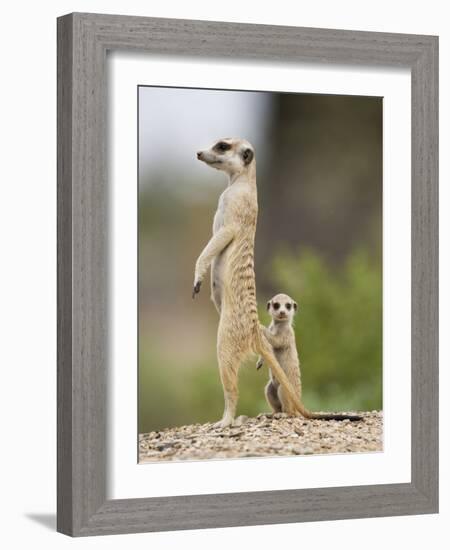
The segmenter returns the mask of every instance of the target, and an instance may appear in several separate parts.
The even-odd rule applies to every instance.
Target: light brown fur
[[[222,419],[217,425],[224,427],[231,425],[235,417],[238,397],[238,373],[241,363],[253,352],[261,355],[283,389],[285,402],[290,403],[289,410],[294,414],[312,418],[319,417],[305,409],[273,353],[272,347],[261,329],[257,313],[256,291],[254,267],[254,244],[258,209],[256,181],[256,165],[252,146],[244,140],[227,138],[215,143],[211,148],[197,153],[199,160],[228,174],[230,183],[220,197],[213,225],[213,235],[196,262],[193,297],[198,293],[207,270],[212,263],[212,299],[220,315],[217,342],[217,354],[220,374],[224,393],[225,407]]]
[[[271,345],[275,356],[278,362],[286,375],[298,398],[301,402],[301,381],[300,364],[296,346],[295,334],[293,328],[293,319],[298,307],[296,302],[286,294],[278,294],[271,299],[267,304],[267,309],[272,317],[269,327],[263,327],[263,332]],[[265,395],[268,403],[274,412],[284,412],[290,414],[295,414],[295,408],[293,411],[291,402],[285,396],[285,392],[270,369],[270,378],[265,388]],[[262,365],[263,360],[260,358],[257,363],[258,370]]]

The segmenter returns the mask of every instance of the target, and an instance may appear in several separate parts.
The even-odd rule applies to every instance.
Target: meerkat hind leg
[[[214,427],[223,428],[233,425],[235,417],[238,398],[238,373],[240,362],[235,360],[233,361],[224,359],[219,357],[219,370],[223,388],[225,405],[224,411],[222,419],[214,424]]]
[[[279,398],[277,389],[273,382],[274,381],[269,381],[265,388],[266,399],[268,403],[272,409],[274,413],[282,412],[282,404]]]

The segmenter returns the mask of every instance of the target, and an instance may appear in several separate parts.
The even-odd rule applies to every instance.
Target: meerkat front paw
[[[192,297],[194,300],[196,293],[197,295],[200,291],[201,285],[201,281],[196,281],[194,284],[193,288]]]

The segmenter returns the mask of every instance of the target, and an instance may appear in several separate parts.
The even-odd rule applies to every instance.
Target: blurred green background
[[[382,409],[382,98],[139,87],[139,433],[180,425],[219,420],[223,411],[223,399],[215,353],[218,316],[209,296],[209,279],[194,302],[191,297],[194,267],[197,256],[208,241],[217,200],[226,184],[226,177],[196,161],[195,152],[221,137],[233,136],[246,137],[256,148],[259,213],[255,251],[257,295],[262,323],[270,322],[264,306],[273,294],[284,291],[300,303],[295,326],[302,371],[303,397],[306,407],[317,410],[367,410]],[[254,415],[269,410],[262,393],[268,376],[266,368],[257,372],[252,358],[240,371],[238,414]]]

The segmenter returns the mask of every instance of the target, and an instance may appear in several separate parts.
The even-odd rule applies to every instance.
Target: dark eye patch
[[[278,310],[280,308],[280,304],[278,302],[274,302],[276,303],[273,303],[273,309]]]
[[[214,150],[215,150],[219,152],[225,152],[231,149],[231,145],[225,142],[219,142],[214,146]]]
[[[289,310],[291,310],[292,305],[290,304],[292,303],[287,303],[286,305],[286,309]]]

